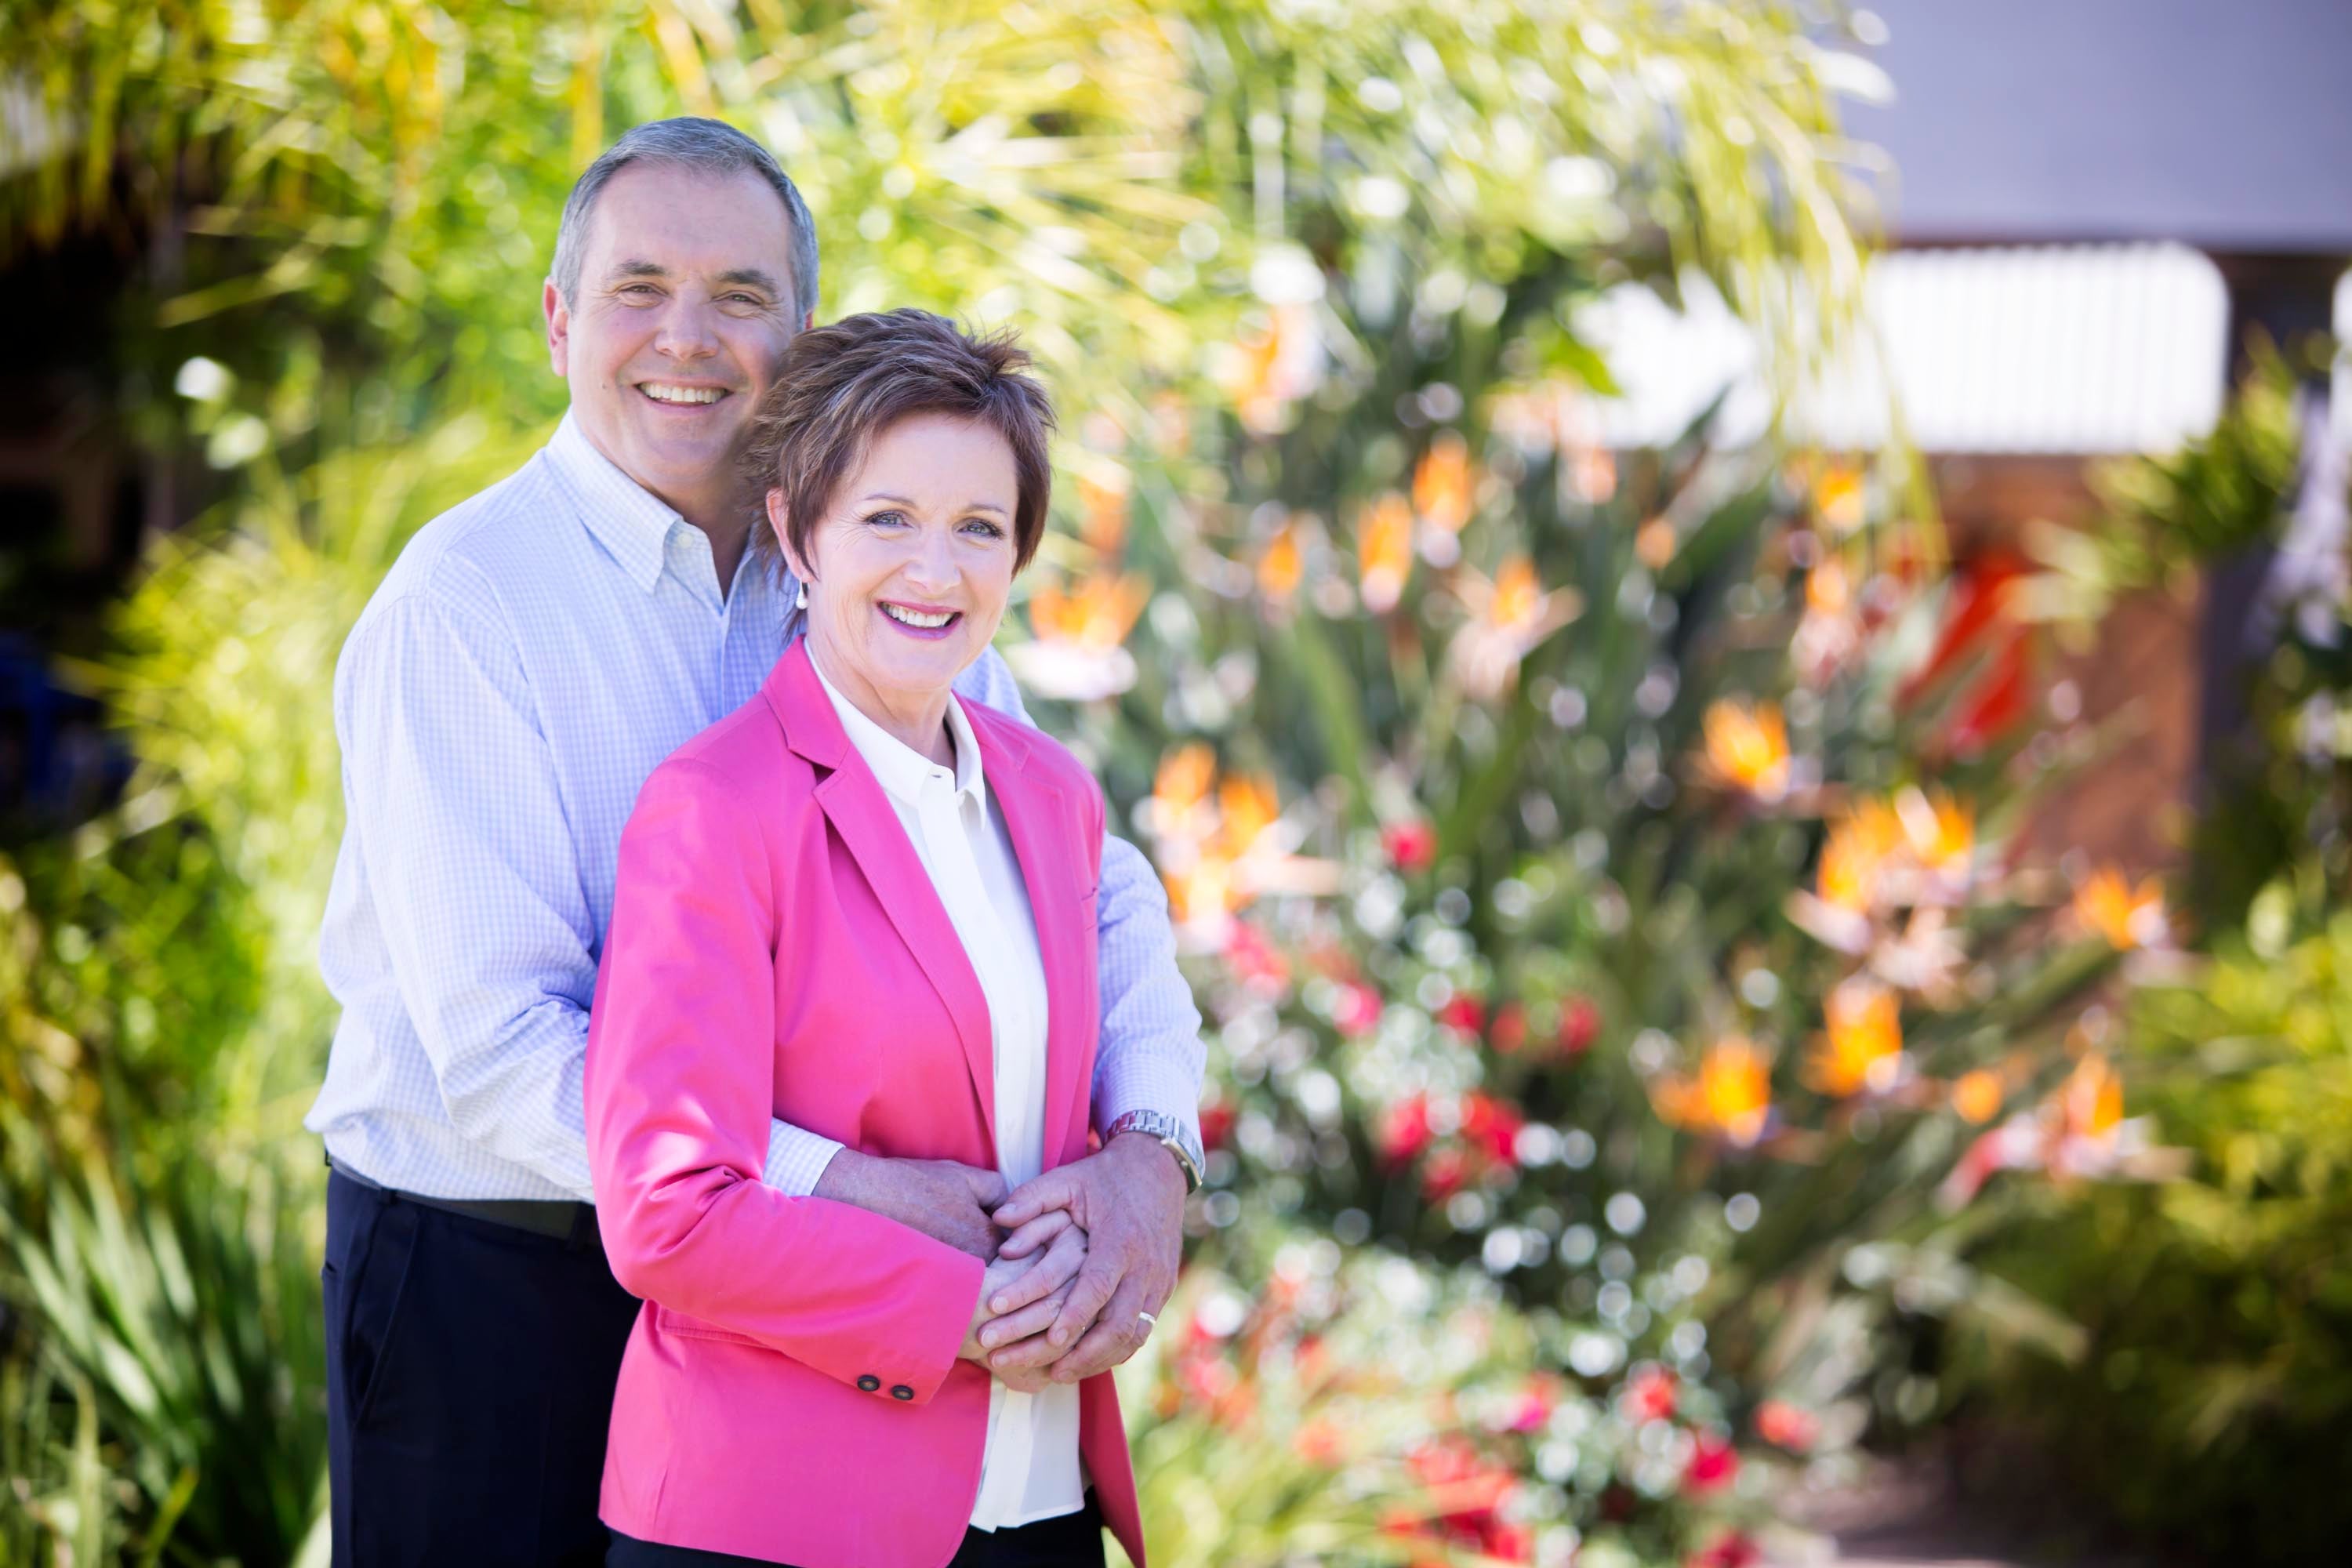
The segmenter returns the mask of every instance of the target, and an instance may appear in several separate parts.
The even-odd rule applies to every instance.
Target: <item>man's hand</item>
[[[1052,1327],[1042,1338],[1000,1352],[1017,1372],[1034,1356],[1055,1355],[1049,1371],[1054,1381],[1070,1383],[1108,1370],[1130,1357],[1149,1335],[1140,1313],[1157,1313],[1173,1289],[1181,1250],[1185,1180],[1173,1157],[1154,1137],[1134,1132],[1121,1134],[1091,1156],[1045,1173],[1022,1187],[993,1213],[997,1225],[1018,1228],[1053,1209],[1066,1209],[1087,1237],[1087,1254]]]
[[[945,1160],[906,1160],[874,1157],[844,1146],[832,1157],[812,1194],[845,1203],[890,1218],[987,1262],[995,1259],[1001,1237],[989,1211],[1004,1201],[1005,1186],[1002,1174]]]

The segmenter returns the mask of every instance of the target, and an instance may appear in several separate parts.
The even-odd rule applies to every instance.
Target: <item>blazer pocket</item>
[[[656,1303],[656,1326],[662,1333],[677,1337],[751,1345],[763,1349],[768,1348],[750,1335],[716,1325]]]

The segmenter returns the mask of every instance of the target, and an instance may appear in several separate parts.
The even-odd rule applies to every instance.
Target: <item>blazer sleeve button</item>
[[[893,1385],[891,1392],[893,1397],[901,1401],[910,1401],[915,1397],[913,1388],[905,1384]]]
[[[856,1386],[862,1391],[871,1393],[879,1390],[880,1384],[878,1377],[871,1373],[861,1375],[856,1381]]]

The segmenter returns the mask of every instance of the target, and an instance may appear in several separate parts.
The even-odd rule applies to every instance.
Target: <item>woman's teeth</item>
[[[882,606],[885,614],[907,626],[922,629],[936,629],[945,626],[954,618],[955,613],[946,612],[931,615],[922,614],[893,605],[886,604]]]

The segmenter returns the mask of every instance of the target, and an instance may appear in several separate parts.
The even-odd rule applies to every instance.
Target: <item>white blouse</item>
[[[837,691],[814,657],[811,662],[846,732],[890,801],[953,924],[983,993],[991,1020],[994,1110],[1000,1173],[1012,1188],[1042,1173],[1048,994],[1031,905],[1003,816],[989,804],[977,741],[957,698],[949,696],[946,717],[956,756],[954,769],[941,767],[886,731]],[[1080,1420],[1077,1386],[1055,1383],[1034,1395],[992,1381],[983,1472],[970,1525],[992,1531],[1075,1511],[1084,1506],[1084,1480],[1078,1449]]]

